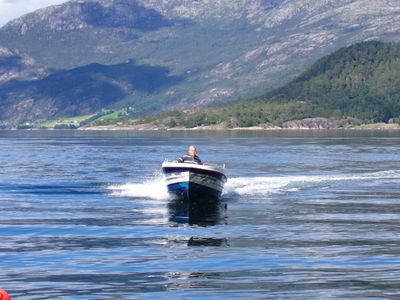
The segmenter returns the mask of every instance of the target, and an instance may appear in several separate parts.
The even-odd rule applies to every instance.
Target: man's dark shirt
[[[178,159],[178,162],[181,163],[189,163],[202,164],[202,162],[198,156],[196,154],[194,157],[190,157],[192,156],[185,154],[187,155],[184,155]]]

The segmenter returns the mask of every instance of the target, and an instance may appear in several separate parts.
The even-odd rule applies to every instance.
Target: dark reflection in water
[[[175,199],[168,202],[169,220],[180,224],[196,225],[204,227],[212,226],[222,224],[227,224],[227,204],[219,201],[212,200],[208,201],[207,200],[197,201],[187,201]],[[189,246],[221,247],[229,246],[228,240],[225,238],[197,237],[190,237],[187,244]]]
[[[188,242],[188,246],[203,246],[218,247],[229,246],[228,240],[225,238],[207,238],[195,237],[191,237]]]
[[[180,223],[187,223],[191,225],[210,226],[217,225],[221,223],[226,222],[226,215],[227,205],[218,201],[213,200],[191,201],[187,201],[179,199],[174,199],[169,201],[168,205],[169,215],[169,220],[173,222]]]

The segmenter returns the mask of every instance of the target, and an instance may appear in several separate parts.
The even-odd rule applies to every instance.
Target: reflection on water
[[[218,201],[213,200],[191,201],[187,201],[179,199],[171,199],[168,203],[169,220],[173,222],[180,223],[187,223],[191,225],[207,226],[211,226],[226,222],[226,215],[227,205]]]
[[[227,224],[227,204],[219,201],[212,200],[208,201],[207,200],[199,201],[187,201],[179,199],[173,199],[168,202],[169,221],[174,223],[194,225],[205,227],[223,224]],[[186,244],[189,246],[222,247],[230,246],[226,238],[198,237],[195,237],[191,236]]]
[[[195,237],[191,237],[188,242],[188,246],[201,246],[218,247],[229,246],[228,240],[225,238],[207,238]]]

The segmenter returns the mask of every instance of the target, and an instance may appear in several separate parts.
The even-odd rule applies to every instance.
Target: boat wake
[[[400,179],[400,170],[387,170],[389,171],[384,171],[369,173],[342,175],[331,175],[309,176],[293,176],[271,177],[244,177],[230,178],[225,186],[224,194],[225,196],[229,195],[252,196],[273,194],[289,192],[294,192],[308,188],[329,185],[335,182],[346,181],[365,181],[388,180],[396,180]]]
[[[367,182],[381,180],[400,180],[400,170],[390,170],[378,172],[356,174],[334,175],[298,176],[285,176],[239,177],[229,178],[225,185],[223,197],[228,198],[231,196],[259,196],[294,192],[313,187],[321,187],[328,186],[336,182],[350,181]],[[164,179],[161,177],[156,177],[153,179],[147,180],[141,183],[130,183],[118,185],[112,185],[108,187],[112,196],[121,197],[126,197],[143,198],[157,200],[168,200],[169,196]]]
[[[153,179],[147,180],[142,183],[130,183],[119,185],[112,185],[107,188],[111,191],[111,196],[121,197],[125,197],[144,198],[156,200],[164,200],[169,199],[169,195],[167,190],[165,180],[161,177],[156,177]]]

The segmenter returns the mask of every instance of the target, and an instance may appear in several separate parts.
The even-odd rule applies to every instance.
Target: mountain
[[[151,119],[145,119],[144,122],[156,122],[163,127],[174,126],[194,127],[224,124],[228,127],[269,126],[291,127],[334,128],[364,123],[379,122],[400,122],[400,44],[394,44],[378,42],[364,42],[340,49],[316,62],[297,78],[279,88],[272,91],[261,97],[213,108],[198,110],[188,113],[172,112],[163,114]]]
[[[12,80],[0,86],[0,95],[6,95],[0,108],[0,115],[7,119],[11,119],[16,116],[25,121],[32,121],[39,118],[44,118],[60,114],[64,116],[74,116],[82,114],[89,114],[107,107],[120,101],[128,94],[135,92],[145,94],[155,92],[165,86],[176,84],[183,79],[178,76],[169,75],[169,70],[164,67],[157,67],[137,65],[133,60],[128,62],[109,66],[97,64],[92,64],[70,70],[55,72],[43,78],[35,80]]]
[[[387,44],[380,42],[366,42],[342,49],[318,61],[308,70],[296,79],[280,88],[270,93],[265,97],[270,101],[304,101],[313,105],[315,109],[314,114],[325,117],[336,116],[352,116],[367,121],[386,122],[390,119],[400,117],[400,45]]]
[[[313,61],[335,50],[361,41],[374,40],[399,41],[400,2],[396,0],[385,0],[384,5],[381,0],[202,0],[77,0],[39,10],[12,21],[0,29],[0,45],[35,61],[33,68],[43,68],[49,73],[47,77],[33,76],[0,84],[1,119],[12,118],[22,119],[80,113],[93,112],[103,106],[114,107],[133,106],[138,114],[177,108],[196,108],[260,95],[296,77]],[[132,72],[130,61],[136,66],[163,71],[163,76],[154,78],[153,84],[159,88],[141,89],[130,80],[112,77],[115,68],[121,73]],[[93,92],[98,83],[107,91],[103,77],[111,85],[110,94]],[[70,91],[76,86],[76,81],[71,74],[83,71],[84,76],[79,77],[79,92]],[[136,73],[134,81],[142,82],[150,78]],[[57,77],[62,84],[49,84]],[[102,66],[102,76],[94,66]]]
[[[37,65],[34,59],[26,55],[21,55],[18,51],[14,50],[4,47],[0,46],[0,84],[1,84],[13,79],[17,79],[32,80],[44,77],[48,74],[48,71],[44,68]]]

